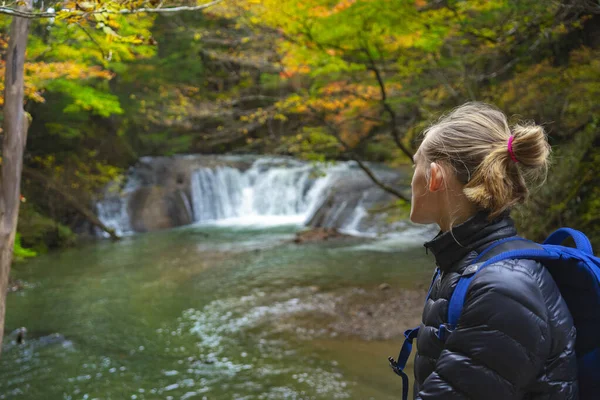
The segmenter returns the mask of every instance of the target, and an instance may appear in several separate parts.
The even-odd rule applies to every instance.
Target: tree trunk
[[[3,338],[6,304],[7,286],[12,259],[15,235],[20,202],[20,189],[23,155],[29,123],[23,108],[24,96],[24,65],[29,26],[29,20],[21,17],[14,17],[12,22],[6,62],[4,105],[4,112],[2,160],[0,178],[0,346]],[[31,9],[31,0],[25,0],[25,6],[20,9]]]

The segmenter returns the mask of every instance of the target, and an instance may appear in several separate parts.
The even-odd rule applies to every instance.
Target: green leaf
[[[29,258],[36,257],[37,253],[33,250],[25,248],[22,247],[21,242],[21,238],[19,233],[17,233],[15,238],[14,247],[14,252],[13,254],[15,261],[20,261]]]
[[[73,102],[62,110],[66,113],[76,113],[84,111],[89,112],[104,117],[108,117],[115,114],[123,114],[123,110],[120,105],[118,97],[114,95],[90,86],[84,86],[76,82],[63,79],[58,79],[48,84],[48,90],[62,93],[72,98]]]

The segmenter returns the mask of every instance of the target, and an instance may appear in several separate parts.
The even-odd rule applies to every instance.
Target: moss
[[[51,249],[69,247],[75,244],[76,240],[76,236],[69,227],[65,226],[38,212],[32,204],[24,203],[19,214],[18,230],[21,245],[37,253],[44,253]]]
[[[14,261],[17,262],[30,258],[37,256],[37,252],[33,250],[22,247],[20,234],[17,233],[15,238],[13,258]]]

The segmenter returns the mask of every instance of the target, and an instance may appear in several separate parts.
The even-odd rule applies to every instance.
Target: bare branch
[[[175,13],[185,11],[197,11],[205,9],[220,3],[224,0],[214,0],[214,1],[204,4],[196,6],[184,6],[165,8],[145,8],[129,10],[125,9],[118,12],[121,14],[126,14],[149,13]]]
[[[47,188],[52,190],[58,194],[90,223],[108,234],[112,240],[118,240],[121,238],[116,234],[115,230],[107,226],[89,209],[78,199],[74,196],[65,188],[55,181],[50,177],[30,168],[24,167],[22,173],[26,177],[36,181],[40,184],[44,185]]]
[[[228,101],[223,102],[222,105],[232,107],[236,107],[243,103],[250,102],[265,101],[269,101],[273,102],[279,99],[273,96],[262,95],[258,94],[259,95],[251,95],[245,96],[235,99]]]
[[[210,60],[214,60],[223,64],[237,65],[248,68],[259,70],[263,72],[273,73],[277,73],[281,72],[281,68],[279,68],[275,65],[267,61],[259,60],[251,60],[245,59],[241,57],[237,57],[219,53],[215,51],[212,51],[201,49],[200,54]]]
[[[400,141],[400,133],[398,130],[397,117],[396,113],[387,101],[387,93],[385,83],[380,71],[375,62],[372,55],[366,46],[363,46],[363,50],[369,60],[369,65],[366,67],[373,72],[380,88],[381,98],[381,103],[384,109],[390,115],[390,125],[392,136],[396,144],[409,159],[413,162],[413,153]]]
[[[370,169],[365,163],[360,160],[352,150],[352,149],[341,137],[337,128],[328,121],[318,112],[313,107],[309,106],[309,107],[327,128],[344,149],[349,158],[357,163],[358,166],[364,171],[374,184],[378,186],[383,190],[410,204],[410,200],[402,193],[379,179]]]
[[[103,59],[106,59],[107,57],[105,52],[101,45],[95,40],[89,31],[85,29],[82,25],[78,24],[77,25],[87,36],[99,50],[101,53]]]
[[[375,184],[385,191],[393,195],[410,204],[410,200],[404,194],[380,180],[379,180],[366,164],[364,164],[361,160],[356,157],[352,157],[352,160],[356,162],[358,166],[362,169]]]
[[[521,60],[522,56],[517,56],[503,66],[499,69],[491,73],[486,74],[482,74],[476,77],[476,81],[480,82],[486,80],[492,79],[502,75],[508,71],[513,67]],[[542,42],[542,37],[540,37],[528,48],[528,55]]]
[[[0,14],[3,14],[15,17],[20,17],[29,19],[40,18],[55,18],[58,14],[55,12],[44,12],[30,11],[3,6],[0,6]]]
[[[204,4],[196,6],[184,6],[161,8],[160,7],[154,8],[125,9],[117,10],[112,10],[100,9],[85,13],[77,11],[82,15],[101,14],[122,14],[157,13],[163,14],[180,12],[185,11],[199,11],[220,3],[224,0],[214,0],[214,1]],[[0,6],[0,14],[2,14],[30,19],[55,18],[59,15],[59,12],[43,12],[22,10],[4,6]]]

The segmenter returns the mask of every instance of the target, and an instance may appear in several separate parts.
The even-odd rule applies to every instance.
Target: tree
[[[14,246],[20,202],[20,190],[23,160],[28,128],[30,121],[23,108],[24,98],[24,78],[25,56],[29,31],[30,20],[36,18],[61,18],[72,24],[88,25],[101,30],[109,37],[120,37],[114,28],[118,26],[115,22],[113,16],[146,13],[168,13],[184,11],[198,11],[219,3],[222,0],[216,0],[207,4],[191,6],[182,5],[162,8],[162,2],[156,7],[144,2],[120,3],[111,1],[87,2],[72,2],[60,3],[50,11],[31,11],[31,0],[25,0],[24,4],[14,7],[0,6],[0,13],[13,16],[5,68],[5,81],[2,162],[0,186],[0,344],[3,337],[6,306],[5,300]],[[133,44],[139,43],[140,39],[135,37],[121,37],[126,42]]]
[[[558,163],[552,174],[560,178],[548,181],[546,189],[533,196],[524,213],[523,230],[533,238],[544,237],[553,226],[568,224],[593,232],[600,230],[597,169],[598,151],[591,145],[599,142],[597,101],[599,76],[598,59],[600,9],[595,1],[583,0],[544,1],[532,0],[483,0],[472,1],[402,0],[391,2],[384,0],[309,0],[301,2],[289,0],[235,0],[227,3],[229,13],[259,31],[278,35],[277,50],[280,55],[281,79],[289,82],[296,89],[283,95],[272,109],[259,111],[247,120],[258,121],[295,117],[303,122],[293,134],[280,138],[282,151],[313,159],[375,159],[396,164],[408,161],[422,131],[441,114],[466,101],[479,100],[496,104],[509,114],[545,124],[552,144],[566,161]],[[572,162],[577,168],[566,168],[566,162]],[[575,178],[575,170],[586,171]]]
[[[0,182],[0,343],[2,343],[6,306],[5,301],[9,276],[13,253],[17,221],[20,203],[20,186],[24,152],[29,121],[23,109],[24,92],[23,77],[24,73],[25,53],[29,28],[29,20],[15,16],[12,23],[11,34],[8,49],[8,53],[5,83],[4,106],[4,128],[2,168]],[[27,0],[24,9],[31,7],[31,0]]]

